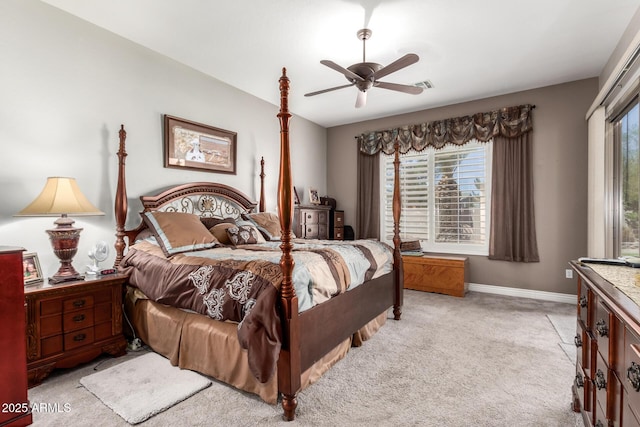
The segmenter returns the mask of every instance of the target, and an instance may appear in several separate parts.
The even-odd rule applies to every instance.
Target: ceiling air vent
[[[433,85],[431,81],[427,80],[419,82],[413,84],[413,86],[419,87],[423,89],[424,90],[433,88]]]

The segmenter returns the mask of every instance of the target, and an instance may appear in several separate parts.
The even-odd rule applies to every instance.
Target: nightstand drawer
[[[65,332],[69,332],[88,327],[93,326],[94,322],[94,313],[92,308],[88,308],[88,309],[76,311],[75,312],[65,313],[63,319],[63,329]]]
[[[95,324],[111,321],[112,319],[112,303],[105,303],[103,304],[97,304],[94,308],[94,316]]]
[[[62,299],[54,299],[52,300],[44,300],[40,302],[40,316],[49,316],[47,315],[57,314],[62,312]]]
[[[41,340],[41,356],[46,357],[63,352],[63,335],[57,335],[52,337],[46,338]]]
[[[65,312],[77,310],[87,308],[93,307],[94,300],[92,295],[81,295],[83,296],[78,296],[64,300],[63,305],[63,311]]]
[[[94,342],[94,331],[93,327],[87,328],[64,334],[64,348],[66,351],[77,347],[84,346],[90,344]]]
[[[62,333],[62,314],[52,316],[40,318],[40,336],[43,337],[60,334]]]

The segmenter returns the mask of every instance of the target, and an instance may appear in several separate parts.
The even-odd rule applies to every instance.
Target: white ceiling
[[[290,112],[326,127],[355,122],[576,80],[598,76],[640,4],[637,0],[296,0],[41,0],[276,105],[279,105],[278,79],[284,66],[291,81]],[[303,97],[306,93],[349,83],[343,75],[321,64],[320,60],[329,59],[344,67],[362,61],[362,43],[356,36],[357,30],[367,27],[374,33],[366,45],[366,60],[386,65],[407,53],[417,53],[421,61],[380,80],[395,83],[410,84],[429,79],[435,87],[416,96],[377,88],[371,88],[365,108],[355,109],[357,88],[351,87],[311,97]]]

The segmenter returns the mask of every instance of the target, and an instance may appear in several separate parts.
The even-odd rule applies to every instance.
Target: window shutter
[[[490,173],[490,144],[471,142],[461,146],[448,146],[440,150],[428,149],[418,153],[410,152],[400,156],[400,184],[402,212],[400,220],[400,236],[403,241],[414,240],[421,240],[424,248],[431,251],[482,253],[488,249],[487,237],[488,207],[489,198],[487,181]],[[382,216],[383,238],[389,241],[393,238],[393,223],[392,200],[394,179],[393,156],[386,156],[383,161]]]

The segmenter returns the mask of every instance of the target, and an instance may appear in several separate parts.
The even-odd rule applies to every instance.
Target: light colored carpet
[[[556,314],[548,314],[547,317],[560,337],[559,345],[568,357],[570,361],[575,362],[576,360],[576,349],[574,341],[576,331],[577,313],[568,315]]]
[[[81,378],[79,383],[130,424],[138,424],[188,398],[198,392],[211,385],[211,381],[207,378],[194,372],[172,366],[167,359],[155,353],[148,353],[116,365],[102,371]]]
[[[300,393],[296,420],[293,424],[282,421],[280,405],[268,405],[258,398],[214,381],[210,387],[144,422],[143,426],[344,426],[384,426],[485,427],[542,426],[567,427],[582,426],[582,418],[571,410],[571,387],[575,373],[575,362],[570,361],[559,346],[558,335],[548,318],[548,314],[575,315],[575,305],[470,292],[463,298],[406,290],[402,321],[388,320],[385,326],[361,348],[354,348],[316,383]],[[129,354],[118,359],[106,358],[76,369],[55,371],[42,385],[29,390],[30,402],[70,403],[70,412],[34,413],[34,426],[128,426],[123,420],[78,384],[78,380],[89,373],[98,362],[105,368],[139,355]]]

